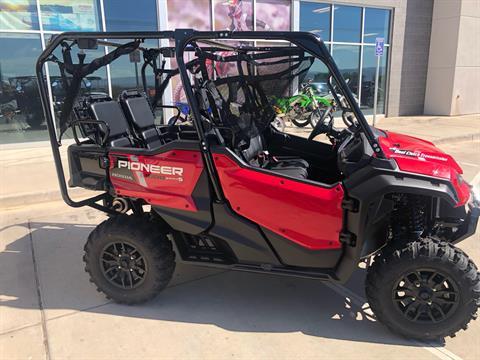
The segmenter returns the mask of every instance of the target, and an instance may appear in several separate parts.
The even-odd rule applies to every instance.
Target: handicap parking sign
[[[384,50],[384,38],[379,38],[381,37],[377,38],[376,37],[375,44],[375,52],[376,56],[383,56]]]

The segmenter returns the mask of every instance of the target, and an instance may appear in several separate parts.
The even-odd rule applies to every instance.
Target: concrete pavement
[[[480,321],[473,321],[467,331],[462,331],[453,339],[447,339],[445,344],[429,344],[414,342],[395,336],[371,317],[363,292],[364,271],[360,268],[345,286],[326,284],[317,281],[213,270],[179,265],[171,285],[155,301],[139,306],[117,305],[106,300],[89,282],[82,263],[83,246],[90,231],[105,217],[93,209],[71,209],[59,201],[2,211],[0,221],[0,359],[118,359],[129,358],[196,359],[288,359],[332,358],[405,359],[478,359],[480,355]],[[462,163],[467,181],[471,181],[480,172],[480,142],[466,142],[440,146]],[[480,238],[478,234],[459,245],[480,265]]]
[[[480,140],[480,114],[468,115],[451,117],[443,116],[410,116],[399,117],[379,118],[376,124],[377,128],[406,134],[412,136],[417,137],[439,144],[446,144],[465,141]],[[304,128],[300,128],[288,126],[286,131],[304,136],[308,136],[312,129],[308,126]],[[335,119],[335,126],[343,126],[341,119]],[[372,125],[372,117],[367,115],[367,121]]]

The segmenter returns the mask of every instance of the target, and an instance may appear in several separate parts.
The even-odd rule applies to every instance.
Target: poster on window
[[[35,1],[33,0],[0,0],[0,30],[38,30],[38,19]]]
[[[291,15],[290,10],[291,4],[291,0],[257,0],[256,5],[256,31],[267,31],[271,30],[278,31],[290,31],[290,19]]]
[[[168,22],[168,29],[172,30],[180,28],[192,28],[196,30],[211,30],[210,0],[167,0]]]
[[[40,4],[43,29],[49,31],[94,31],[99,30],[98,12],[95,0],[77,0],[73,1],[69,0],[44,0]]]
[[[253,30],[253,4],[252,0],[214,0],[213,3],[214,8],[215,30],[245,31]]]

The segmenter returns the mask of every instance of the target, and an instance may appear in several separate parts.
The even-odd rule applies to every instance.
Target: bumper
[[[456,233],[456,237],[453,241],[453,243],[457,243],[471,236],[476,232],[478,220],[480,215],[480,202],[474,198],[473,201],[468,204],[468,208],[467,215],[462,225]]]

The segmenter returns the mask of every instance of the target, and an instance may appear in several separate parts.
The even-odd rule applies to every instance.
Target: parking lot
[[[364,270],[360,268],[346,285],[324,284],[319,281],[196,268],[179,264],[173,282],[156,300],[141,306],[117,305],[106,300],[89,281],[82,262],[83,246],[90,231],[105,217],[93,209],[72,209],[60,202],[52,202],[2,211],[0,219],[0,357],[6,359],[84,359],[88,358],[117,359],[154,358],[177,359],[291,359],[330,358],[407,359],[480,359],[480,321],[471,322],[469,329],[442,343],[424,343],[407,340],[391,333],[375,320],[368,308],[363,291]],[[468,180],[478,182],[480,167],[480,141],[441,146],[461,163]],[[459,245],[480,265],[479,233]]]

